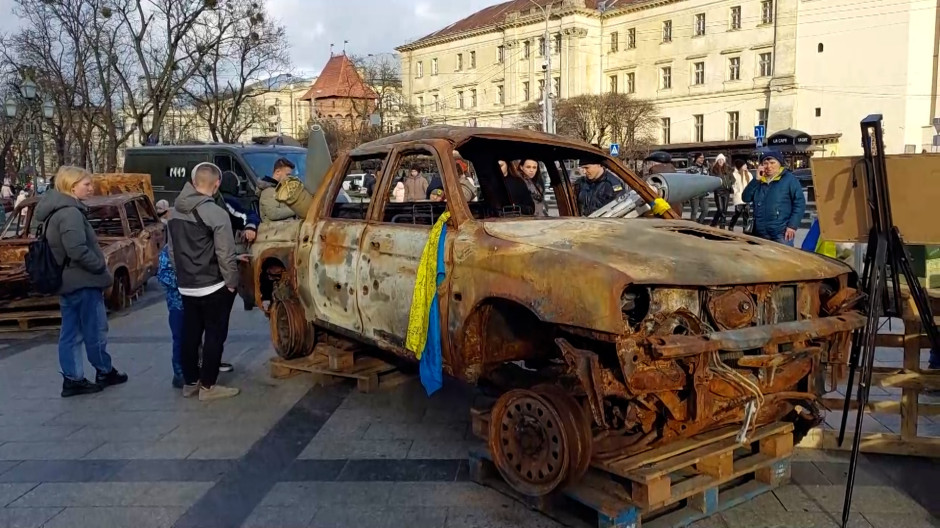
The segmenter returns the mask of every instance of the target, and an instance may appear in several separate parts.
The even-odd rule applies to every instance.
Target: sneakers
[[[226,373],[232,372],[234,370],[232,364],[224,362],[220,362],[219,372]]]
[[[101,386],[105,387],[122,384],[128,381],[128,375],[120,372],[113,368],[110,373],[103,374],[99,371],[96,375],[96,383]]]
[[[178,389],[182,389],[184,386],[184,381],[182,377],[183,376],[174,376],[171,383],[173,388]]]
[[[184,398],[191,398],[197,396],[199,393],[199,389],[200,387],[198,383],[192,384],[184,384],[182,387],[182,394]]]
[[[78,381],[72,380],[65,378],[63,382],[61,397],[65,398],[75,396],[100,392],[104,389],[101,385],[93,383],[85,379]]]
[[[217,384],[209,388],[201,387],[199,389],[199,401],[207,401],[235,397],[240,393],[240,389],[231,387],[227,387]]]

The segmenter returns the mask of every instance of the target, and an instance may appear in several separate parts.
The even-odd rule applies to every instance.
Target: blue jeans
[[[182,356],[182,343],[184,314],[183,310],[170,309],[168,319],[172,337],[172,367],[174,378],[183,381]]]
[[[103,374],[112,372],[112,360],[107,351],[107,343],[108,323],[102,290],[95,288],[83,288],[68,294],[60,296],[61,326],[58,349],[61,372],[64,377],[74,381],[84,380],[83,359],[81,355],[81,348],[83,343],[88,360],[97,371]]]

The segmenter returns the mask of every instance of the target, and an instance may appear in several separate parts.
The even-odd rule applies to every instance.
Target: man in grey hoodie
[[[175,202],[173,215],[168,224],[170,247],[184,310],[182,353],[182,363],[184,382],[183,397],[198,396],[201,401],[232,397],[239,393],[238,389],[216,384],[238,280],[235,243],[228,212],[219,207],[212,198],[221,184],[221,170],[211,163],[201,163],[193,169],[192,181],[186,183]],[[199,362],[199,343],[203,344],[201,366]]]

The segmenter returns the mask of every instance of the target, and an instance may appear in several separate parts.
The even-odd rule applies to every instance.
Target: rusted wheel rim
[[[560,387],[552,385],[538,385],[532,389],[546,398],[559,410],[565,430],[570,441],[569,458],[570,469],[565,485],[575,484],[587,471],[590,466],[592,455],[592,441],[591,422],[583,409],[573,397]]]
[[[556,407],[546,398],[532,391],[516,389],[502,395],[492,409],[489,437],[489,442],[495,465],[505,480],[517,491],[529,496],[541,496],[549,493],[566,481],[569,471],[569,440],[563,418]]]
[[[304,317],[302,309],[293,301],[273,301],[271,308],[271,315],[270,320],[272,340],[279,356],[285,359],[290,359],[302,356],[310,350],[309,338],[310,330]]]

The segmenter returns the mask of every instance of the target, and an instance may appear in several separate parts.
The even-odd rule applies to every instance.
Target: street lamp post
[[[48,100],[38,103],[41,99],[36,83],[27,77],[21,82],[19,95],[23,102],[19,102],[13,97],[8,98],[4,103],[5,115],[12,120],[21,108],[26,115],[33,119],[30,129],[28,141],[29,145],[29,164],[32,170],[32,174],[34,189],[36,189],[36,169],[38,165],[42,180],[46,180],[44,168],[37,158],[36,148],[40,139],[38,129],[41,121],[35,117],[40,114],[43,119],[52,119],[54,112],[54,104]]]
[[[554,133],[554,114],[552,93],[552,71],[551,56],[552,56],[549,27],[552,3],[551,0],[545,8],[534,0],[529,1],[541,10],[545,17],[545,27],[543,37],[543,47],[542,51],[544,59],[543,65],[545,88],[543,91],[543,131],[549,133]]]

